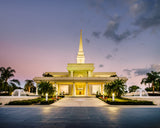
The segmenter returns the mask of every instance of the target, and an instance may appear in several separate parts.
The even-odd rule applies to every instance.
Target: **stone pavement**
[[[45,105],[47,106],[27,107],[0,107],[0,128],[54,128],[159,128],[160,126],[160,121],[159,123],[160,115],[160,108],[129,108],[131,107],[125,108],[119,108],[118,106],[110,107],[109,105],[104,107],[56,107],[49,105]]]
[[[61,100],[57,102],[52,104],[53,106],[66,107],[97,107],[106,106],[107,104],[97,98],[65,98],[61,99]]]
[[[52,105],[42,105],[16,106],[1,106],[0,109],[0,128],[12,128],[10,127],[19,128],[160,128],[160,121],[159,123],[160,115],[160,108],[151,106],[152,107],[146,107],[140,106],[142,107],[132,106],[133,107],[127,106],[123,107],[119,106],[114,106],[106,105],[98,99],[94,98],[84,98],[65,98],[61,100]]]

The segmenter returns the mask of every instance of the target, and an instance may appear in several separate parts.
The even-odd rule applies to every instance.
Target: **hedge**
[[[99,98],[99,99],[111,105],[154,105],[152,101],[141,101],[128,99],[122,98],[115,98],[115,101],[112,101],[112,98],[104,98],[104,99],[100,97]]]
[[[37,98],[37,99],[26,100],[12,101],[5,105],[29,105],[39,103],[42,99],[41,98]]]
[[[49,98],[47,102],[45,99],[46,98],[40,98],[28,100],[22,100],[16,101],[12,101],[5,105],[28,105],[37,104],[46,105],[54,103],[54,102],[59,100],[60,99],[62,98],[60,97],[56,98],[58,99],[54,98]]]

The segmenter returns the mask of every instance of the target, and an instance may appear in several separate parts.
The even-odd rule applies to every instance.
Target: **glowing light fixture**
[[[46,101],[48,101],[48,93],[46,93]]]
[[[114,92],[112,95],[112,101],[116,100],[115,99],[114,96]]]

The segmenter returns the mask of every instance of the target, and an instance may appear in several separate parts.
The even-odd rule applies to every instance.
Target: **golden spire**
[[[85,58],[83,50],[82,36],[82,28],[80,31],[80,38],[79,49],[77,57],[77,63],[85,63]]]
[[[79,47],[79,51],[82,51],[83,53],[83,49],[82,38],[82,28],[80,31],[80,40]]]

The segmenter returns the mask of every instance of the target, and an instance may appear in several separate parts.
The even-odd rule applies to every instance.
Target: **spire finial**
[[[77,63],[85,63],[85,58],[83,50],[82,36],[82,28],[80,31],[80,37],[79,50],[77,57]]]
[[[80,40],[79,47],[79,51],[83,51],[83,47],[82,38],[82,28],[80,31]]]

